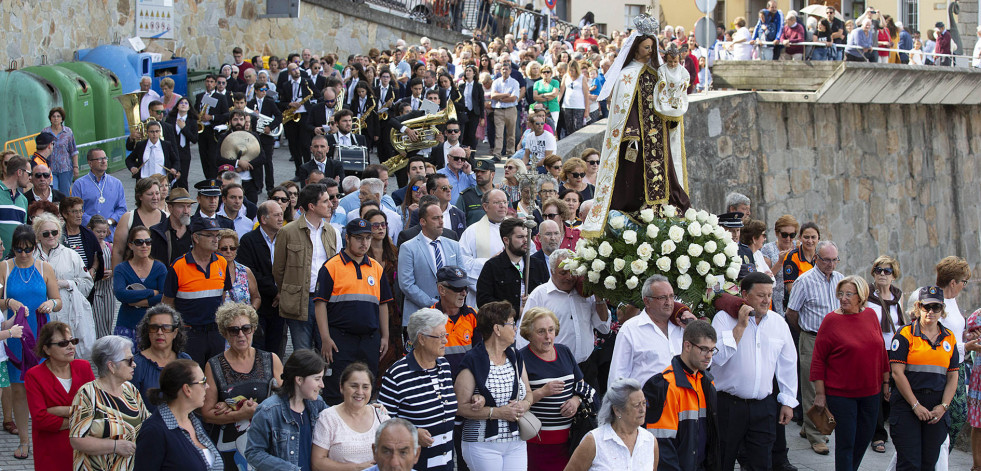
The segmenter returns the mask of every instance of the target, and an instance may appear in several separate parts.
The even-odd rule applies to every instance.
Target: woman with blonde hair
[[[600,151],[594,148],[587,148],[582,153],[580,157],[586,164],[586,174],[584,181],[595,186],[600,160]]]
[[[570,135],[581,128],[585,123],[585,110],[589,108],[589,94],[586,74],[581,73],[580,63],[574,60],[569,62],[568,67],[568,72],[562,79],[561,93],[563,96],[561,107],[563,114],[566,136]]]
[[[519,184],[518,175],[525,174],[527,170],[521,159],[513,158],[506,160],[504,176],[499,188],[507,194],[508,198],[508,204],[512,205],[521,199]]]
[[[560,177],[560,193],[565,188],[573,190],[579,193],[582,202],[593,198],[595,191],[594,185],[585,181],[588,166],[585,161],[577,157],[573,157],[563,162]]]
[[[168,112],[176,106],[182,96],[174,92],[175,86],[175,81],[169,77],[165,77],[160,80],[160,87],[163,93],[162,98],[165,110]],[[233,65],[233,71],[236,69]]]

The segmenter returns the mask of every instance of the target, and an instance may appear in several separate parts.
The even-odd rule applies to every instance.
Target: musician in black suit
[[[392,105],[396,101],[400,100],[405,94],[404,86],[399,82],[391,80],[391,73],[390,69],[384,68],[379,73],[379,82],[373,91],[374,95],[377,99],[380,107],[384,108],[386,103],[392,100]]]
[[[306,127],[306,133],[312,137],[318,135],[326,135],[332,133],[333,117],[336,110],[338,103],[336,99],[336,92],[335,88],[329,86],[322,90],[322,100],[311,107]]]
[[[157,173],[165,174],[171,179],[179,177],[179,159],[175,145],[171,142],[165,141],[160,139],[163,127],[161,123],[156,121],[151,121],[146,124],[147,139],[136,143],[132,151],[124,160],[134,179],[145,178]]]
[[[361,81],[355,87],[355,94],[348,108],[354,115],[353,119],[361,120],[362,126],[359,133],[364,137],[369,149],[374,147],[378,139],[378,121],[376,112],[378,106],[369,86],[367,82]]]
[[[258,310],[259,328],[253,338],[253,346],[269,352],[282,353],[282,342],[284,331],[284,319],[280,317],[277,302],[279,291],[272,274],[272,253],[266,240],[273,241],[283,224],[283,210],[276,201],[269,200],[259,205],[257,215],[259,227],[245,234],[241,238],[236,260],[250,268],[256,280],[262,301]]]
[[[299,67],[300,76],[304,78],[310,78],[310,76],[306,69],[298,61],[291,58],[292,59],[288,59],[288,64],[295,64]],[[285,71],[281,69],[281,72],[277,79],[276,86],[277,84],[277,91],[281,85],[286,82],[290,79],[290,73],[281,73]],[[287,65],[288,70],[289,65]]]
[[[189,173],[191,160],[191,145],[198,143],[197,114],[191,106],[189,101],[186,97],[182,97],[168,115],[165,121],[164,128],[171,128],[175,135],[172,143],[176,148],[179,164],[180,177],[176,180],[175,186],[187,189],[188,185],[187,178]]]
[[[208,74],[205,79],[206,91],[196,95],[194,109],[199,113],[198,118],[204,125],[204,130],[199,136],[199,141],[198,145],[202,168],[205,178],[212,179],[217,176],[217,166],[216,162],[218,151],[214,130],[214,126],[224,124],[228,117],[228,107],[223,95],[219,94],[215,90],[217,79],[214,75]],[[218,98],[218,104],[213,108],[202,110],[202,101],[204,96]]]
[[[264,116],[272,118],[272,122],[260,129],[259,130],[257,121],[253,121],[253,127],[252,131],[258,133],[260,144],[264,153],[267,157],[266,161],[263,165],[263,171],[265,178],[265,187],[270,188],[275,187],[273,168],[273,159],[272,159],[276,138],[269,135],[279,129],[282,124],[282,114],[275,102],[267,96],[268,89],[268,85],[260,84],[255,90],[256,95],[254,99],[247,104],[247,107]],[[263,182],[257,182],[261,191]]]
[[[484,96],[483,87],[477,80],[477,70],[475,66],[471,65],[465,68],[463,76],[465,80],[458,85],[461,100],[455,104],[457,116],[463,128],[462,142],[464,146],[475,149],[477,145],[476,132],[481,119],[484,115]],[[465,116],[466,120],[461,119]]]
[[[323,90],[327,85],[327,76],[321,73],[322,67],[323,67],[322,63],[316,61],[312,61],[309,68],[310,75],[309,77],[315,86],[319,90]]]
[[[162,123],[165,120],[167,113],[162,102],[155,100],[148,103],[149,120],[157,121]],[[125,147],[127,151],[132,151],[139,141],[146,140],[147,136],[141,135],[139,130],[131,129],[131,133],[126,141]],[[171,127],[163,127],[160,139],[170,142],[174,142],[176,135],[175,130]]]
[[[334,118],[337,125],[338,132],[334,134],[329,134],[326,136],[329,149],[328,154],[331,158],[340,159],[337,155],[337,146],[356,146],[367,147],[367,142],[365,136],[352,133],[351,129],[353,122],[353,114],[350,110],[342,109],[334,114]]]
[[[345,174],[342,163],[338,159],[329,157],[329,149],[328,140],[330,136],[318,135],[313,137],[311,145],[311,160],[303,164],[297,171],[293,180],[303,185],[307,180],[311,172],[318,170],[327,177],[339,182],[344,178]]]
[[[289,64],[287,69],[289,78],[279,86],[279,107],[283,112],[292,111],[299,118],[295,121],[288,121],[284,118],[284,134],[288,140],[291,157],[296,168],[306,161],[310,159],[309,150],[311,135],[305,132],[308,120],[309,110],[316,103],[309,101],[316,99],[320,93],[309,79],[302,77],[301,72],[297,64]],[[310,100],[304,101],[309,96]]]
[[[389,113],[387,119],[380,123],[381,135],[379,151],[378,153],[383,162],[387,159],[399,154],[397,150],[392,145],[390,139],[391,131],[395,130],[396,134],[401,133],[405,134],[411,142],[417,140],[416,132],[411,128],[407,127],[402,124],[405,121],[426,115],[424,110],[411,110],[411,96],[395,103]],[[408,182],[408,171],[407,166],[395,172],[398,187],[404,187]],[[408,157],[416,155],[418,151],[410,151],[406,153]],[[421,88],[421,82],[417,85]]]
[[[247,162],[240,159],[236,156],[219,155],[218,160],[218,165],[231,165],[242,178],[242,184],[245,198],[251,201],[257,201],[263,178],[263,166],[268,159],[260,144],[259,154]],[[229,130],[219,137],[219,149],[225,139],[233,133],[239,131],[250,132],[255,136],[256,134],[248,129],[250,116],[244,110],[233,110],[229,119]]]

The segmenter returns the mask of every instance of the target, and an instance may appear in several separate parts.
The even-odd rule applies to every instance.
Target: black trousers
[[[907,402],[895,391],[891,398],[890,425],[890,433],[897,452],[897,471],[934,471],[940,452],[941,446],[948,435],[948,430],[951,420],[950,414],[945,414],[941,420],[934,424],[919,420]],[[914,394],[921,405],[931,410],[942,401],[942,391],[922,390],[914,390]]]
[[[244,195],[248,200],[254,202],[258,202],[257,198],[260,191],[261,180],[253,179],[244,181],[242,183]]]
[[[873,437],[873,441],[888,441],[888,433],[885,428],[885,423],[889,420],[890,412],[890,402],[883,398],[880,402],[879,412],[875,430]]]
[[[720,437],[720,445],[722,456],[722,471],[733,471],[738,456],[745,457],[746,462],[741,462],[741,468],[758,471],[771,469],[770,460],[771,452],[776,436],[775,428],[779,410],[776,402],[769,397],[759,400],[747,400],[722,392],[718,392],[718,410]]]
[[[189,172],[191,160],[190,147],[186,149],[178,149],[178,153],[180,161],[179,166],[179,171],[181,175],[174,184],[173,186],[188,189],[188,180],[187,180]],[[190,142],[187,143],[190,145]]]
[[[333,353],[333,360],[328,367],[331,371],[331,376],[324,376],[324,388],[322,392],[323,398],[328,405],[336,405],[343,402],[339,381],[343,370],[352,363],[360,361],[365,363],[377,377],[380,357],[379,352],[381,344],[379,330],[366,334],[354,334],[340,330],[330,325],[329,330],[331,338],[337,346],[338,351]]]
[[[476,134],[480,119],[479,115],[467,112],[467,120],[463,127],[462,142],[463,146],[469,147],[471,149],[477,149],[477,143]]]
[[[208,359],[218,354],[222,353],[225,349],[225,339],[221,336],[216,323],[204,325],[187,325],[187,341],[184,350],[203,370]]]
[[[273,157],[274,147],[276,139],[261,133],[259,136],[259,140],[263,153],[266,157],[266,161],[263,165],[265,189],[273,189],[276,185],[274,181],[273,166]],[[262,191],[262,184],[259,185],[259,190]],[[258,202],[258,200],[251,200],[254,202]]]
[[[284,123],[284,134],[288,141],[288,147],[296,169],[298,169],[304,163],[310,160],[310,148],[312,137],[306,131],[306,124],[308,117],[308,113],[299,113],[299,121]]]
[[[282,358],[284,354],[285,320],[280,316],[277,308],[271,306],[271,299],[268,303],[264,297],[263,301],[258,311],[259,325],[253,339],[253,346],[264,351],[275,353]]]
[[[211,125],[207,125],[199,136],[198,147],[201,160],[202,170],[206,179],[215,179],[217,176],[217,163],[218,147],[213,128]]]

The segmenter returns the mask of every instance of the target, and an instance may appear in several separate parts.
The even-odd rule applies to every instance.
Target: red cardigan
[[[883,382],[883,374],[889,370],[888,358],[876,313],[869,307],[856,314],[846,314],[829,313],[822,322],[817,334],[812,358],[809,381],[824,380],[826,394],[841,397],[865,397],[880,393]]]
[[[27,399],[32,421],[32,437],[35,450],[35,470],[67,470],[72,468],[73,454],[69,439],[69,428],[61,429],[64,418],[47,413],[48,408],[58,406],[70,406],[79,389],[85,384],[95,379],[89,361],[77,359],[70,363],[72,379],[70,391],[66,392],[59,380],[44,363],[33,367],[28,370],[25,377],[25,384]]]

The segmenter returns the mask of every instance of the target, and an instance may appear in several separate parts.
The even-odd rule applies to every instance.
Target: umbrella
[[[800,10],[799,9],[799,13],[822,18],[826,18],[826,11],[827,7],[825,5],[817,4],[813,4],[805,7]],[[835,17],[840,20],[844,21],[843,17],[839,11],[835,10]]]

